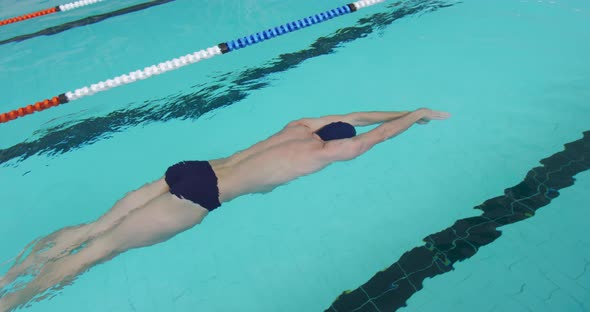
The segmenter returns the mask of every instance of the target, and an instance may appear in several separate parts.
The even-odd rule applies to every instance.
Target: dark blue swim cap
[[[355,128],[351,124],[343,122],[335,122],[327,125],[323,127],[315,132],[323,141],[342,139],[354,137],[356,134]]]

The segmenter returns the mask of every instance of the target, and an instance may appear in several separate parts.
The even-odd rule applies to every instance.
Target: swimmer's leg
[[[115,204],[110,210],[97,220],[93,226],[93,233],[101,233],[109,229],[134,210],[145,205],[149,202],[161,195],[169,192],[170,190],[163,177],[151,183],[147,184],[136,190],[129,193]]]
[[[105,232],[101,233],[77,253],[66,255],[45,265],[35,279],[27,284],[25,288],[15,292],[7,294],[4,298],[0,299],[0,303],[11,308],[25,304],[37,295],[55,286],[62,287],[72,282],[77,276],[95,265],[109,260],[117,255],[130,249],[148,246],[165,241],[201,222],[207,214],[208,210],[187,200],[181,199],[167,192],[139,208],[135,209],[113,227]]]
[[[77,248],[85,242],[101,233],[106,231],[135,209],[144,205],[153,199],[165,193],[169,192],[169,188],[163,178],[162,178],[129,193],[115,204],[111,209],[96,221],[91,223],[68,227],[59,230],[43,238],[33,241],[22,250],[12,267],[0,280],[0,290],[6,285],[11,283],[20,276],[38,268],[51,259],[65,255]],[[22,260],[23,255],[27,255]]]

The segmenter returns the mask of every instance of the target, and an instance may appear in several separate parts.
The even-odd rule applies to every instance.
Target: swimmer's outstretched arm
[[[326,160],[333,161],[349,160],[357,157],[368,151],[375,145],[398,135],[402,133],[416,123],[425,123],[431,120],[443,120],[450,117],[449,113],[422,108],[404,115],[404,116],[384,123],[372,130],[349,139],[335,140],[327,142],[324,146],[322,153]]]
[[[372,111],[370,112],[357,112],[348,114],[349,122],[354,126],[366,126],[381,123],[392,121],[405,116],[410,113],[410,111],[392,112],[384,112]]]
[[[355,112],[347,114],[335,115],[329,115],[316,118],[303,118],[292,122],[287,126],[296,125],[302,125],[306,126],[312,130],[315,131],[330,123],[339,121],[346,122],[354,126],[366,126],[391,121],[403,117],[410,113],[409,111],[389,112],[367,111],[369,112]]]

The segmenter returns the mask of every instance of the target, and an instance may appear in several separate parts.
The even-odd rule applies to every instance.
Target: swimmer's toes
[[[1,298],[4,291],[3,289],[10,283],[7,277],[5,276],[1,277],[0,278],[0,296]]]

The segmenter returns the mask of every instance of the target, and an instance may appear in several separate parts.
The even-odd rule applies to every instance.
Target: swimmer
[[[0,311],[7,311],[26,304],[38,295],[52,288],[60,288],[70,283],[80,274],[97,264],[105,262],[130,249],[144,247],[163,242],[198,224],[211,212],[225,203],[245,194],[270,192],[277,187],[295,179],[318,171],[335,162],[351,160],[363,154],[376,145],[400,134],[415,124],[425,124],[432,120],[443,120],[450,117],[449,113],[422,108],[414,111],[402,112],[358,112],[342,115],[333,115],[316,118],[305,118],[290,122],[276,134],[228,157],[204,161],[183,161],[168,168],[163,177],[127,194],[106,213],[94,222],[60,230],[44,238],[32,242],[17,258],[13,266],[0,281]],[[26,275],[34,276],[31,281],[11,290],[2,290],[7,286],[14,285],[18,278]],[[381,124],[370,131],[357,135],[354,127]]]

